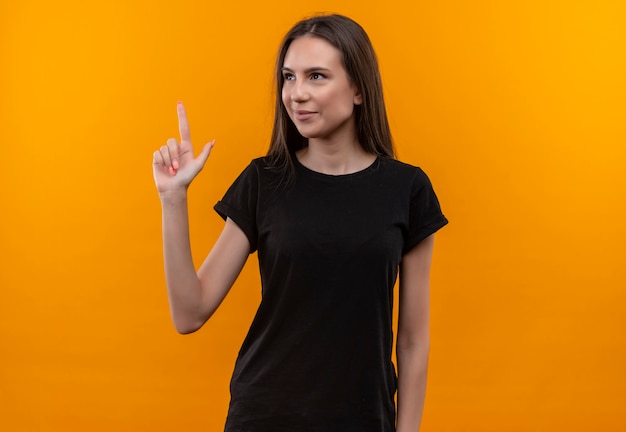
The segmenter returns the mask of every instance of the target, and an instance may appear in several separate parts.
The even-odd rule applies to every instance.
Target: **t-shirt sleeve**
[[[245,234],[249,241],[250,245],[250,254],[257,250],[257,246],[258,232],[256,219],[259,185],[259,177],[254,160],[239,176],[229,188],[222,199],[214,206],[214,210],[225,220],[229,218],[239,226]]]
[[[439,202],[428,177],[422,170],[418,168],[413,184],[409,208],[408,232],[405,239],[405,243],[403,253],[406,253],[424,239],[437,231],[448,223],[447,218],[442,213]]]

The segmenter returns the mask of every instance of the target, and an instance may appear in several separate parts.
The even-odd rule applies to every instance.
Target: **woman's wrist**
[[[186,202],[187,198],[187,188],[186,187],[182,188],[178,188],[158,193],[163,206],[173,206],[182,204]]]

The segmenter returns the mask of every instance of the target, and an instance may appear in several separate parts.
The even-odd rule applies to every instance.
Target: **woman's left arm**
[[[424,405],[430,338],[429,320],[430,312],[430,271],[434,242],[434,234],[422,241],[403,256],[400,268],[399,303],[398,333],[396,350],[398,367],[397,422],[397,432],[418,432],[420,427]]]

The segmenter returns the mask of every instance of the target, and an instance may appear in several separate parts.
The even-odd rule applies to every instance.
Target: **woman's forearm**
[[[171,314],[175,327],[180,333],[188,333],[197,330],[202,323],[200,315],[201,297],[202,292],[200,282],[193,264],[189,234],[187,196],[186,189],[165,195],[161,195],[162,213],[162,228],[165,275]]]
[[[397,342],[398,382],[398,396],[397,432],[419,432],[424,406],[429,351],[430,345],[430,285],[429,281],[431,260],[435,236],[431,235],[425,239],[403,256],[400,275],[398,330]]]
[[[397,353],[398,371],[397,419],[397,432],[419,432],[424,405],[426,387],[429,347],[427,343],[418,345],[414,344],[403,346],[401,341],[398,341]]]

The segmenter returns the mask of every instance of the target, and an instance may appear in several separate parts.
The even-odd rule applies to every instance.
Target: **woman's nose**
[[[300,102],[306,100],[308,97],[308,93],[305,86],[303,84],[301,80],[296,80],[293,85],[292,89],[291,96],[292,101],[296,102]]]

